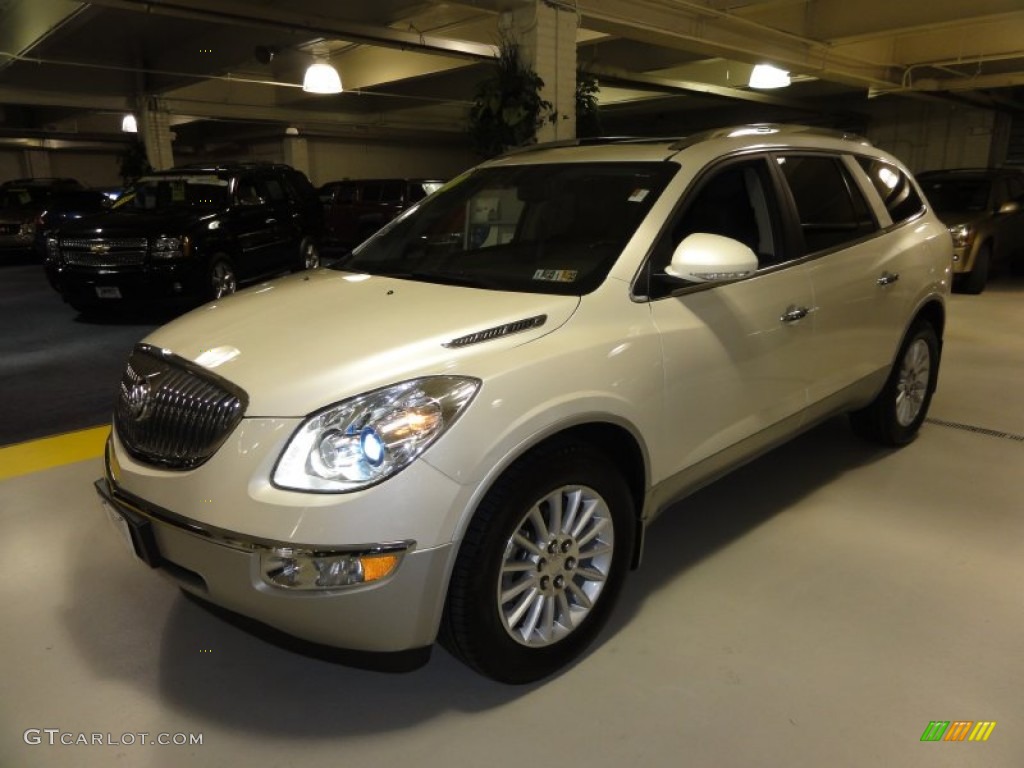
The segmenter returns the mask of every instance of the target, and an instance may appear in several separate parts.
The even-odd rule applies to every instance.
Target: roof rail
[[[735,138],[745,136],[793,135],[798,134],[817,136],[844,140],[870,146],[870,141],[861,135],[837,129],[797,124],[773,123],[756,123],[711,129],[681,139],[670,148],[680,150],[706,140],[721,138]]]
[[[676,141],[679,137],[652,137],[630,136],[607,136],[603,137],[589,137],[559,140],[526,145],[507,150],[501,156],[511,156],[533,151],[538,151],[556,148],[582,146],[594,146],[610,144],[658,144]]]

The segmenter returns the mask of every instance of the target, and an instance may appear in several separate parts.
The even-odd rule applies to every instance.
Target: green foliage
[[[600,136],[602,131],[597,93],[601,90],[597,78],[585,72],[578,70],[576,74],[576,90],[575,94],[576,112],[576,136],[582,138]]]
[[[139,140],[135,140],[119,154],[119,171],[123,182],[126,186],[141,176],[154,171],[148,160],[143,142]]]
[[[522,61],[518,45],[506,36],[499,42],[499,55],[495,61],[493,75],[478,85],[470,115],[470,135],[476,152],[485,158],[493,157],[508,149],[536,142],[536,130],[547,120],[553,119],[552,104],[540,97],[540,91],[544,84],[543,80]]]

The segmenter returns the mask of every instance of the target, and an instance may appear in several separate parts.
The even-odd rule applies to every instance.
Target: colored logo
[[[996,721],[930,721],[919,741],[987,741],[996,725]]]

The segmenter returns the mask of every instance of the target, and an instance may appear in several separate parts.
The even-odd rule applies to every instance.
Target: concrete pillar
[[[505,15],[505,25],[513,41],[518,42],[524,63],[532,68],[545,83],[540,95],[554,106],[556,118],[553,123],[547,122],[538,130],[537,141],[542,142],[575,138],[576,39],[577,15],[567,7],[557,7],[542,0],[533,0],[532,4],[527,4]]]
[[[287,135],[283,141],[283,157],[285,163],[302,172],[312,179],[310,168],[310,156],[308,144],[308,140],[302,137]]]
[[[172,138],[169,121],[170,115],[162,101],[157,98],[139,98],[139,106],[137,110],[139,132],[144,144],[148,161],[154,170],[163,170],[173,167],[174,163],[172,144]]]
[[[23,154],[23,166],[25,170],[24,176],[31,178],[38,178],[53,177],[51,162],[51,156],[49,150],[25,150]]]

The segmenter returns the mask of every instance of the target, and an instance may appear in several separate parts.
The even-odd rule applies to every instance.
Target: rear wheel
[[[913,327],[906,337],[885,385],[874,401],[865,408],[849,414],[855,432],[868,439],[890,446],[904,445],[913,440],[926,416],[937,381],[939,362],[939,342],[933,326],[929,322],[921,321]]]
[[[634,512],[631,495],[622,477],[602,454],[582,443],[561,443],[532,452],[508,469],[489,492],[478,509],[462,543],[449,589],[441,640],[459,658],[484,675],[506,683],[529,683],[556,672],[584,652],[606,621],[620,589],[631,557]]]
[[[976,295],[982,293],[987,285],[991,263],[991,246],[986,243],[979,248],[972,271],[965,276],[960,287],[960,292]]]

